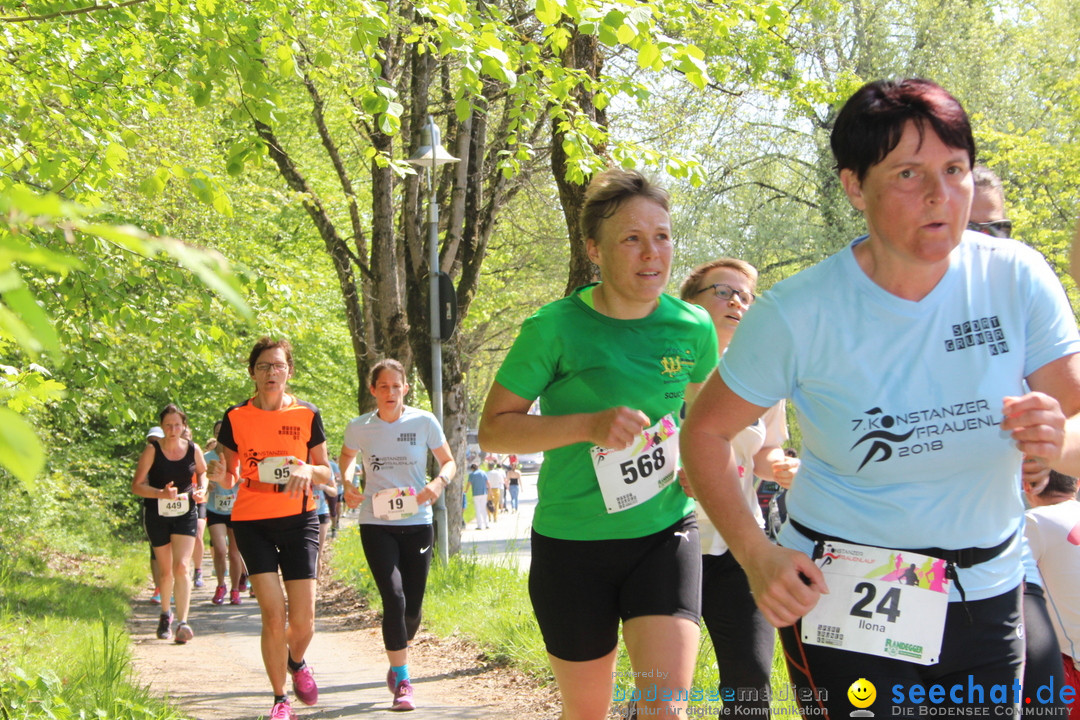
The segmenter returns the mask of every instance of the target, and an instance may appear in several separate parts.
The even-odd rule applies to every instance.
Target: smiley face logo
[[[857,708],[864,709],[872,705],[876,698],[876,688],[871,682],[864,678],[858,678],[849,688],[847,694],[848,698],[852,705]]]

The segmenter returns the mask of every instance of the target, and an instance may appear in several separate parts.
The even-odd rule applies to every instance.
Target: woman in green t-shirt
[[[692,503],[676,482],[678,424],[684,399],[689,402],[717,361],[716,336],[707,312],[664,294],[669,278],[672,246],[667,193],[636,172],[612,168],[594,178],[587,191],[580,221],[589,257],[599,268],[600,280],[546,306],[525,322],[489,393],[478,432],[484,449],[501,453],[546,453],[538,481],[539,501],[533,523],[530,595],[563,701],[563,718],[604,718],[613,697],[633,700],[645,712],[679,714],[685,709],[699,637],[700,549]],[[613,691],[620,620],[634,673],[632,689]],[[528,414],[538,397],[541,415]]]

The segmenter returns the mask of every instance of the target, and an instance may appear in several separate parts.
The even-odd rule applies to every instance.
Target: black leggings
[[[400,526],[361,524],[360,531],[362,544],[368,564],[383,601],[383,614],[382,629],[385,649],[390,652],[405,649],[418,630],[421,621],[422,605],[432,553],[433,529],[431,524]]]
[[[718,665],[721,695],[725,699],[720,716],[751,715],[768,718],[770,710],[770,680],[776,637],[775,630],[754,603],[745,572],[729,551],[721,555],[702,555],[702,616],[713,644]]]

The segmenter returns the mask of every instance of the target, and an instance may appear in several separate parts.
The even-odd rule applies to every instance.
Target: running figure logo
[[[871,431],[862,436],[853,444],[852,449],[869,440],[873,441],[869,447],[866,455],[856,472],[860,471],[872,460],[876,462],[884,462],[892,457],[893,450],[889,442],[901,443],[907,440],[915,431],[915,427],[903,435],[887,431],[895,424],[895,418],[889,415],[883,415],[880,419],[874,418],[875,422],[885,429]],[[883,412],[878,406],[866,411],[866,415],[875,416]]]

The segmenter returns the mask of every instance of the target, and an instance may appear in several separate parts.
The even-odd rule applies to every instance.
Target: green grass
[[[109,534],[101,534],[90,544],[63,527],[42,525],[35,529],[49,537],[48,546],[36,535],[21,536],[19,545],[0,548],[0,716],[8,720],[99,718],[124,718],[128,720],[179,720],[185,716],[140,687],[133,675],[125,624],[129,609],[128,600],[135,587],[146,579],[145,542],[122,545]],[[72,548],[97,547],[94,555],[72,552]]]
[[[541,682],[551,682],[552,678],[540,632],[534,618],[527,591],[526,575],[517,570],[517,564],[511,554],[493,561],[482,561],[473,554],[463,553],[451,558],[447,565],[433,564],[424,601],[424,627],[440,637],[463,636],[480,646],[492,661],[517,667]],[[378,593],[365,561],[358,532],[352,527],[338,535],[332,562],[340,579],[358,589],[376,607],[380,607]],[[708,699],[720,684],[713,649],[703,628],[703,639],[699,647],[693,687],[702,691],[703,701],[691,701],[691,707],[714,716],[720,705]],[[632,693],[634,688],[628,672],[632,668],[621,640],[617,669],[620,674],[615,693]],[[774,694],[782,692],[789,681],[781,647],[778,642],[773,664],[772,687]],[[793,716],[797,714],[794,702],[773,700],[773,712]]]

